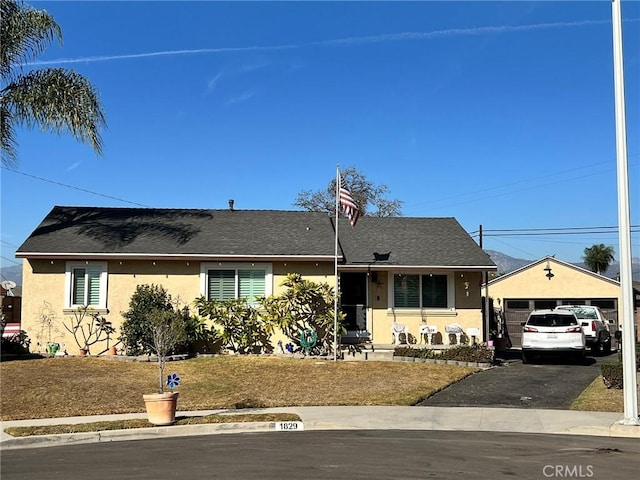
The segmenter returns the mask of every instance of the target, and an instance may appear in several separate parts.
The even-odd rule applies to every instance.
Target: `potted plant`
[[[168,355],[181,343],[186,340],[186,320],[180,312],[174,310],[154,308],[146,315],[146,319],[150,333],[150,349],[157,355],[158,371],[158,393],[142,395],[146,406],[149,422],[158,425],[172,425],[175,421],[175,415],[177,403],[178,393],[173,391],[173,387],[179,383],[179,378],[174,374],[165,381],[164,370]],[[171,392],[165,392],[165,384],[171,388]]]

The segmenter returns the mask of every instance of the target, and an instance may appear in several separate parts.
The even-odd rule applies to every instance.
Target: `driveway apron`
[[[556,359],[541,360],[538,364],[524,364],[518,359],[507,359],[501,365],[470,376],[448,387],[422,402],[417,406],[446,406],[450,407],[465,406],[473,407],[484,406],[542,409],[568,409],[571,404],[600,373],[600,364],[615,361],[617,353],[604,357],[588,357],[583,364],[565,363]]]

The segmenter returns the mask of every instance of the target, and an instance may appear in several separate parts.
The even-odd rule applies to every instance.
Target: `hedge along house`
[[[234,210],[230,201],[230,209],[220,210],[74,207],[55,206],[17,251],[16,256],[23,259],[23,326],[32,340],[32,349],[45,350],[47,342],[65,343],[69,353],[75,353],[73,338],[60,325],[80,306],[89,305],[119,328],[133,292],[138,284],[159,284],[184,305],[192,307],[193,300],[201,295],[211,299],[246,297],[251,303],[257,295],[279,294],[282,290],[281,283],[288,273],[297,273],[312,281],[335,285],[334,268],[335,220],[325,213],[288,211]],[[496,266],[453,218],[377,218],[363,217],[353,229],[346,219],[340,221],[338,260],[342,309],[346,313],[347,337],[378,343],[390,343],[393,320],[407,325],[414,339],[418,337],[420,324],[425,321],[443,331],[446,324],[454,322],[466,328],[482,328],[480,285],[483,271],[496,271]]]

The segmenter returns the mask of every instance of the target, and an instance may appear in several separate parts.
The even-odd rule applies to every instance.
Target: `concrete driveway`
[[[418,405],[421,406],[485,406],[542,409],[568,409],[573,401],[600,373],[600,365],[605,362],[614,362],[617,358],[616,351],[608,356],[589,356],[583,364],[566,362],[558,358],[543,359],[537,364],[522,364],[519,350],[502,355],[503,365],[470,376],[436,394]]]

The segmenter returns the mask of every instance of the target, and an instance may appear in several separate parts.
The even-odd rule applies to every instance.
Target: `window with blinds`
[[[396,274],[394,277],[394,306],[398,308],[419,308],[420,306],[419,291],[419,276],[417,275]]]
[[[207,298],[210,300],[228,300],[238,298],[245,298],[251,304],[256,304],[256,297],[265,295],[266,275],[267,272],[263,269],[209,269],[207,272]]]
[[[393,290],[394,308],[448,308],[448,279],[447,275],[440,275],[394,274]]]
[[[232,299],[236,298],[235,274],[235,270],[208,270],[208,300],[219,300],[219,301]]]
[[[106,301],[106,264],[98,264],[92,265],[88,262],[80,266],[69,266],[67,271],[68,279],[68,289],[69,293],[67,302],[69,307],[84,306],[90,306],[104,308]]]
[[[422,275],[422,304],[423,308],[446,308],[448,305],[447,290],[447,275]]]

